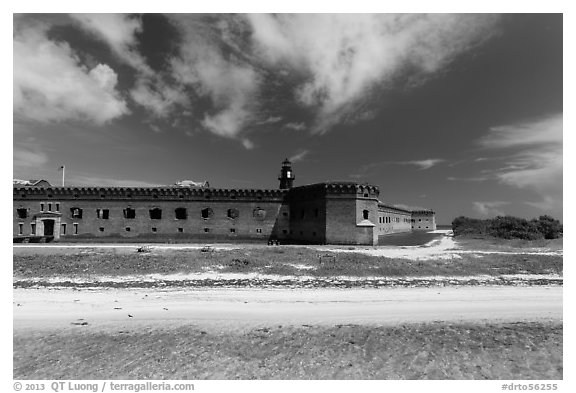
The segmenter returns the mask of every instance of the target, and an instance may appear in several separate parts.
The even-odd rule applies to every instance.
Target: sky
[[[162,186],[182,180],[207,181],[216,188],[278,188],[278,174],[284,157],[292,161],[297,185],[340,180],[379,185],[381,202],[409,207],[434,209],[439,224],[448,224],[459,215],[481,218],[509,215],[531,218],[546,214],[563,218],[563,18],[561,14],[168,14],[14,14],[13,26],[13,177],[19,179],[46,179],[54,185],[61,185],[60,165],[66,166],[66,185],[95,186]]]

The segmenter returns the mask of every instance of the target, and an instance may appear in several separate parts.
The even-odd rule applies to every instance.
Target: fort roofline
[[[298,191],[325,191],[328,193],[335,193],[333,194],[346,193],[353,194],[366,193],[373,194],[370,196],[379,195],[379,187],[368,183],[362,183],[339,181],[325,181],[327,182],[316,183],[294,187],[293,190]]]
[[[36,198],[87,199],[119,199],[132,198],[139,199],[143,198],[164,199],[195,197],[236,198],[282,198],[289,193],[297,194],[301,192],[318,191],[324,191],[329,194],[354,194],[367,193],[371,196],[379,195],[379,188],[373,185],[350,182],[337,182],[332,181],[295,187],[291,189],[236,189],[181,187],[177,186],[161,187],[85,187],[81,186],[63,187],[52,186],[48,187],[19,186],[13,187],[13,195],[15,199],[31,197]]]
[[[434,215],[435,213],[436,212],[430,209],[417,209],[419,210],[415,210],[411,211],[412,214],[421,215]]]
[[[257,198],[278,199],[283,198],[288,190],[272,189],[234,189],[179,187],[48,187],[44,188],[40,187],[13,187],[14,199],[30,198],[88,199],[169,199],[192,198],[204,198],[208,197],[220,198],[259,199]]]

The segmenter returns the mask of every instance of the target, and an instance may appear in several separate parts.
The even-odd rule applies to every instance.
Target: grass
[[[524,240],[522,239],[504,239],[492,237],[482,237],[458,236],[455,239],[460,247],[466,250],[508,251],[510,252],[515,251],[520,252],[529,249],[544,249],[552,251],[558,251],[563,249],[563,238],[555,239]]]
[[[14,332],[13,379],[503,379],[507,380],[530,379],[563,379],[562,346],[562,324],[552,322],[527,323],[477,324],[468,323],[452,324],[440,323],[381,326],[338,325],[328,327],[303,325],[286,327],[278,326],[242,331],[206,331],[194,325],[142,327],[136,329],[102,328],[91,326],[76,326],[65,329],[22,330]]]
[[[154,250],[150,253],[120,252],[108,249],[63,251],[54,249],[37,254],[32,250],[15,250],[13,261],[13,273],[16,278],[67,277],[87,277],[95,275],[121,276],[125,275],[191,273],[215,270],[226,272],[270,274],[319,277],[344,276],[364,277],[369,276],[391,277],[417,276],[453,276],[517,274],[521,273],[538,274],[563,274],[563,257],[556,255],[501,254],[472,255],[463,253],[461,258],[446,259],[414,260],[368,256],[356,253],[329,253],[302,247],[263,247],[255,248],[248,246],[241,249],[204,252],[200,250]],[[309,267],[311,269],[300,269],[298,265]]]

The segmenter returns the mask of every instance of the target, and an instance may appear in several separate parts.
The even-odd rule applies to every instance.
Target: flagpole
[[[66,186],[65,185],[65,166],[63,165],[61,166],[62,172],[62,187]]]

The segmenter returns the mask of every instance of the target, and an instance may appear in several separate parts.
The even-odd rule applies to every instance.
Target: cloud
[[[150,123],[152,124],[149,124],[150,129],[154,132],[157,133],[162,133],[162,129],[158,126],[154,124]]]
[[[544,195],[540,201],[532,202],[524,202],[528,205],[536,208],[545,212],[556,211],[561,207],[561,200],[559,205],[559,201],[555,197],[548,195]]]
[[[302,150],[297,153],[289,158],[289,161],[293,162],[291,163],[298,162],[304,160],[306,156],[310,153],[308,150]]]
[[[116,89],[117,81],[117,73],[107,64],[99,64],[90,69],[81,63],[68,44],[49,40],[46,35],[49,26],[41,24],[32,24],[28,26],[15,26],[13,44],[14,63],[13,74],[13,87],[14,113],[22,117],[42,122],[61,121],[71,119],[86,120],[101,125],[129,113],[127,104]]]
[[[388,165],[405,165],[414,166],[421,170],[426,170],[431,168],[447,160],[436,158],[434,159],[415,160],[403,161],[381,161],[369,163],[361,166],[358,172],[354,174],[350,174],[349,177],[357,179],[367,177],[373,174],[373,171],[378,168]],[[456,178],[451,178],[448,180],[456,180]]]
[[[426,170],[431,168],[436,165],[445,161],[444,159],[428,159],[424,160],[418,160],[410,161],[398,162],[398,164],[409,165],[413,165],[417,167],[422,170]]]
[[[77,22],[80,27],[94,35],[97,38],[107,43],[117,57],[118,57],[124,62],[146,75],[151,75],[153,72],[148,65],[137,49],[138,42],[137,38],[137,34],[142,32],[142,23],[140,17],[121,14],[113,14],[70,14],[70,17]]]
[[[165,76],[153,70],[138,50],[138,34],[142,32],[143,28],[141,19],[136,16],[121,14],[72,14],[71,16],[78,24],[82,28],[90,33],[96,38],[106,43],[119,60],[137,70],[135,86],[130,90],[130,96],[135,102],[148,110],[154,117],[167,118],[177,106],[189,106],[190,102],[182,87],[169,84],[165,80]]]
[[[390,14],[286,14],[272,15],[259,14],[248,16],[257,55],[270,63],[282,68],[289,67],[305,76],[305,82],[296,88],[296,95],[301,104],[317,109],[317,118],[314,131],[321,133],[326,131],[345,116],[357,109],[358,105],[369,98],[376,87],[386,87],[394,83],[407,72],[422,76],[438,72],[457,56],[475,47],[491,37],[494,33],[498,17],[492,15],[436,14],[427,15],[417,14],[394,15]]]
[[[233,138],[237,136],[240,132],[244,123],[245,123],[248,113],[240,107],[234,106],[223,110],[213,115],[206,114],[201,124],[208,130],[217,135],[225,137]]]
[[[185,94],[181,88],[174,88],[164,83],[159,77],[151,78],[142,77],[136,81],[134,88],[130,92],[131,98],[138,104],[149,110],[155,117],[164,118],[169,116],[178,104],[185,106],[189,105],[189,99]]]
[[[481,182],[491,180],[493,180],[493,178],[489,176],[466,177],[454,177],[450,176],[452,177],[447,177],[446,180],[451,181],[464,181],[477,182]]]
[[[486,136],[477,142],[485,148],[505,154],[505,161],[502,167],[492,171],[492,176],[502,183],[516,188],[532,190],[542,197],[540,201],[526,202],[535,207],[539,207],[545,210],[561,211],[562,207],[563,159],[563,114],[556,114],[532,121],[491,128]]]
[[[306,129],[306,127],[304,123],[288,123],[283,126],[285,127],[283,128],[297,131],[301,131],[305,129]]]
[[[244,138],[243,140],[242,138],[242,143],[244,147],[248,150],[250,150],[254,148],[255,146],[253,142],[248,139]]]
[[[297,130],[306,129],[316,133],[326,132],[337,123],[354,123],[372,118],[376,113],[372,98],[375,94],[392,87],[407,86],[403,81],[420,81],[440,71],[457,56],[478,46],[494,34],[498,17],[490,15],[436,14],[429,15],[353,14],[203,15],[169,15],[168,19],[181,35],[175,42],[178,54],[166,59],[168,66],[161,70],[153,69],[139,50],[144,26],[140,16],[118,14],[74,14],[70,16],[76,25],[107,45],[118,60],[135,70],[135,82],[128,95],[134,103],[146,109],[151,116],[162,118],[174,117],[195,103],[195,124],[214,134],[242,142],[250,131],[250,125],[276,124],[282,120],[283,116],[271,116],[264,120],[259,119],[260,113],[276,113],[267,110],[270,87],[285,90],[287,99],[294,99],[312,113],[314,121],[306,123],[289,123],[284,127]],[[117,75],[108,65],[102,64],[94,73],[82,66],[67,44],[50,42],[63,55],[106,94],[90,115],[96,114],[100,123],[128,113],[127,105],[116,90]],[[15,102],[32,96],[15,88]],[[42,116],[64,117],[56,111],[43,111]],[[83,115],[87,110],[84,106],[75,113]],[[74,98],[69,105],[77,105]]]
[[[509,204],[509,202],[497,201],[483,202],[477,201],[473,203],[473,209],[481,215],[481,216],[486,217],[504,216],[505,212],[500,208]]]
[[[563,139],[562,133],[563,127],[563,115],[560,113],[534,120],[534,121],[523,122],[516,124],[491,127],[488,134],[479,140],[480,145],[487,148],[499,148],[497,149],[523,147],[527,148],[553,144],[561,147]]]
[[[283,118],[279,116],[271,116],[266,119],[257,123],[257,125],[275,124],[283,120]]]
[[[223,41],[233,47],[237,45],[232,40],[224,17],[219,25],[196,16],[172,16],[173,23],[179,28],[183,37],[183,43],[180,48],[180,55],[171,60],[172,74],[177,81],[192,88],[198,96],[209,97],[215,110],[205,113],[201,124],[209,131],[219,136],[231,138],[239,138],[245,127],[249,122],[254,120],[254,111],[260,84],[260,78],[256,69],[238,57],[232,56],[225,56],[221,47]]]

